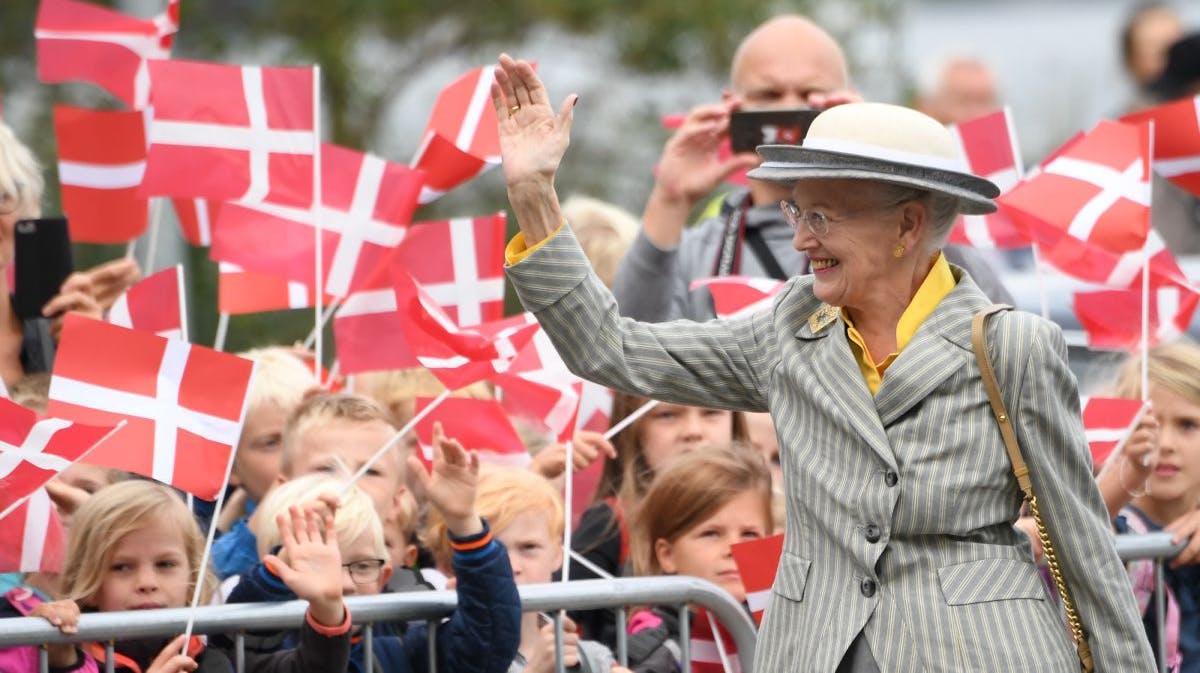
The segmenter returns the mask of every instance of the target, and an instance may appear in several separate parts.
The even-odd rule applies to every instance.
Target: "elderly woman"
[[[767,147],[753,177],[792,184],[792,199],[781,204],[795,228],[794,244],[812,259],[813,275],[793,278],[767,311],[741,319],[644,324],[618,318],[613,298],[595,278],[559,210],[553,179],[567,145],[575,98],[568,98],[556,114],[531,66],[502,55],[493,88],[508,194],[521,229],[507,249],[508,272],[526,308],[534,312],[569,365],[580,375],[618,389],[675,403],[770,412],[776,422],[787,493],[786,543],[757,651],[756,670],[835,672],[1080,671],[1074,645],[1031,559],[1028,539],[1014,527],[1022,499],[972,351],[971,318],[990,304],[969,277],[939,253],[957,213],[992,212],[996,186],[966,173],[947,129],[920,113],[888,105],[852,104],[829,109],[816,118],[802,147]],[[1059,329],[1033,315],[1009,312],[993,316],[988,326],[992,358],[1044,513],[1099,671],[1150,671],[1155,667],[1091,471],[1075,389]]]

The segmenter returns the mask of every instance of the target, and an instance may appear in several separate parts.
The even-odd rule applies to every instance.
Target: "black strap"
[[[769,248],[761,232],[761,227],[747,227],[744,240],[750,247],[758,261],[769,277],[785,282],[789,277],[784,271]]]

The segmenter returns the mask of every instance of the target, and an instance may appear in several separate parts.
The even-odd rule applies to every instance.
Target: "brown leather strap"
[[[1034,494],[1031,479],[1001,394],[992,363],[987,351],[986,320],[990,315],[1006,310],[1011,310],[1011,306],[998,304],[990,306],[975,315],[972,324],[972,343],[991,408],[996,419],[1012,466],[1013,473],[1033,515],[1045,560],[1062,601],[1071,635],[1076,645],[1082,673],[1093,673],[1094,662],[1082,624],[1070,592],[1066,584],[1058,558],[1047,528],[1044,523],[1038,501]]]

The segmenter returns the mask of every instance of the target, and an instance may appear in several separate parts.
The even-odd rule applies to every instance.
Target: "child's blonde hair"
[[[564,530],[564,508],[561,498],[555,488],[543,477],[531,471],[518,468],[488,466],[481,469],[476,495],[475,509],[480,517],[487,520],[492,531],[498,534],[510,525],[516,517],[525,512],[533,510],[547,513],[551,540],[560,540]],[[421,539],[424,545],[432,554],[439,569],[450,567],[452,555],[445,521],[438,511],[431,508]]]
[[[1186,342],[1163,343],[1150,349],[1147,364],[1149,382],[1163,387],[1195,404],[1200,404],[1200,346]],[[1134,399],[1141,399],[1143,392],[1141,388],[1141,355],[1137,354],[1129,357],[1121,367],[1113,389],[1113,396]]]
[[[368,397],[345,393],[322,393],[311,395],[302,401],[289,417],[283,432],[280,473],[288,478],[292,476],[301,437],[316,424],[334,421],[343,421],[361,424],[379,422],[394,429],[386,413],[380,405]],[[403,464],[398,451],[393,450],[391,458],[399,462],[403,475]]]
[[[573,232],[596,274],[606,286],[611,287],[620,262],[632,244],[640,227],[638,219],[627,211],[613,204],[589,197],[572,195],[562,205],[563,216],[569,222]]]
[[[662,575],[663,571],[655,551],[656,541],[662,539],[672,543],[686,533],[713,516],[731,500],[742,493],[752,492],[761,497],[763,523],[766,536],[773,533],[772,500],[772,481],[770,472],[760,452],[745,443],[735,442],[727,446],[710,448],[685,453],[673,460],[656,478],[631,519],[630,552],[635,575]]]
[[[281,536],[276,521],[276,515],[287,512],[289,507],[311,501],[326,493],[339,494],[344,481],[325,474],[310,474],[284,483],[271,490],[256,513],[255,531],[257,548],[260,559],[281,543]],[[358,487],[351,487],[340,499],[334,520],[339,542],[343,544],[351,544],[366,532],[371,534],[378,558],[389,559],[384,540],[383,529],[371,498]]]
[[[208,602],[217,581],[209,569],[200,567],[205,545],[205,538],[192,514],[178,493],[157,482],[141,479],[116,482],[101,489],[86,500],[74,514],[61,581],[62,596],[89,607],[99,592],[115,547],[125,535],[141,529],[151,522],[161,522],[182,532],[185,556],[188,560],[191,575],[187,594],[190,598],[198,580],[202,582],[201,604]]]
[[[257,365],[254,378],[249,393],[247,407],[251,408],[271,404],[288,413],[302,402],[307,391],[319,385],[315,376],[298,356],[284,347],[272,346],[244,351],[239,356],[255,361]]]
[[[28,147],[18,139],[9,126],[0,122],[0,200],[7,207],[12,207],[18,218],[35,218],[41,216],[41,200],[44,188],[44,180],[41,166]]]

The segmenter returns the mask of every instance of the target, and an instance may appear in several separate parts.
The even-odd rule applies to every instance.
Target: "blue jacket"
[[[214,541],[212,549],[212,564],[217,575],[222,580],[234,575],[248,575],[258,563],[257,541],[254,533],[248,528],[247,518],[243,517],[233,524],[230,530]]]

